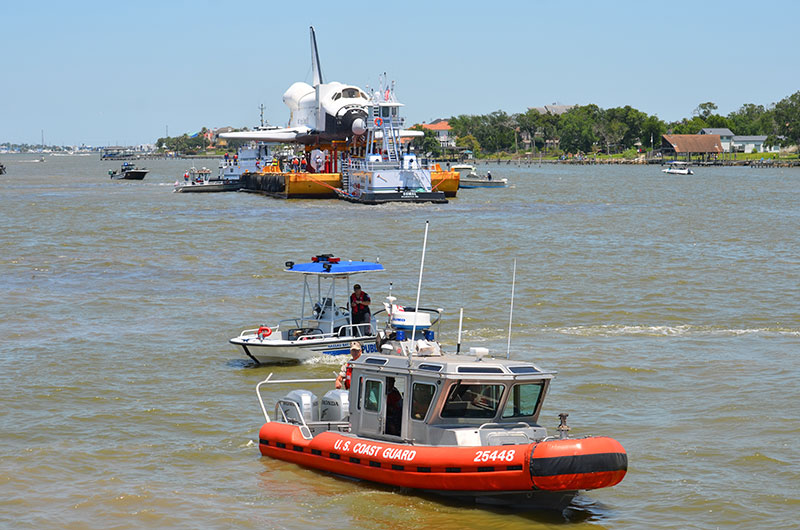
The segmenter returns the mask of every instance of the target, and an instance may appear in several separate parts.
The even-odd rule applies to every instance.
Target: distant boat
[[[5,164],[0,163],[0,175],[2,175],[6,173],[6,169],[4,165]]]
[[[664,169],[661,171],[668,174],[693,175],[693,172],[690,168],[688,162],[676,161],[668,162],[668,166]]]
[[[124,162],[119,171],[109,170],[109,175],[111,179],[139,180],[143,180],[148,171],[146,168],[139,168],[129,162]]]
[[[492,178],[489,172],[486,176],[480,176],[475,171],[475,167],[470,165],[463,164],[452,166],[451,170],[459,172],[459,188],[466,189],[484,187],[490,187],[494,188],[507,186],[507,178],[498,179]]]
[[[221,177],[212,178],[210,169],[204,167],[200,169],[192,167],[184,174],[184,182],[176,181],[173,192],[189,193],[214,192],[237,191],[240,187],[239,177],[234,178]]]

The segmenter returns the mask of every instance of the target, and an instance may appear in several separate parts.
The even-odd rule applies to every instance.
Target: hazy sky
[[[501,109],[512,114],[549,103],[596,104],[604,108],[629,105],[668,121],[690,116],[699,102],[714,101],[724,115],[747,103],[768,105],[800,90],[799,2],[681,1],[660,2],[480,1],[439,2],[434,0],[402,2],[231,1],[28,2],[0,0],[0,141],[39,143],[43,129],[46,143],[99,145],[152,143],[160,136],[195,132],[202,127],[258,125],[260,103],[266,106],[265,116],[272,125],[286,125],[289,115],[280,97],[293,81],[311,81],[308,26],[315,26],[325,80],[374,87],[383,71],[394,81],[407,118],[415,123],[460,114],[482,114]]]

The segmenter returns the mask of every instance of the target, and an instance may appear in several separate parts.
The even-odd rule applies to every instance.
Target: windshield
[[[526,384],[518,384],[513,386],[508,399],[503,410],[502,418],[529,417],[533,416],[537,409],[542,393],[543,383],[528,383]]]
[[[493,418],[496,414],[503,391],[503,385],[497,384],[492,385],[486,384],[467,384],[459,383],[452,386],[440,416],[447,418]]]

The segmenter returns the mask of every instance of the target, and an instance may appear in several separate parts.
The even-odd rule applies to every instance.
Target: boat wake
[[[544,328],[544,331],[559,333],[568,335],[605,337],[630,335],[661,336],[728,336],[751,335],[780,336],[800,336],[800,330],[788,328],[749,328],[735,329],[710,326],[686,325],[672,326],[664,325],[656,326],[634,325],[597,325],[593,326],[578,326],[554,328]]]

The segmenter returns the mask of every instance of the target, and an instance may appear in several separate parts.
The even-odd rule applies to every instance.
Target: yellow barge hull
[[[341,173],[286,173],[269,170],[258,173],[247,173],[241,176],[241,191],[260,193],[275,197],[290,199],[327,199],[338,198],[334,190],[342,186]],[[431,171],[432,187],[435,191],[443,191],[446,197],[455,197],[459,186],[459,173],[454,171],[444,171],[437,169]]]

